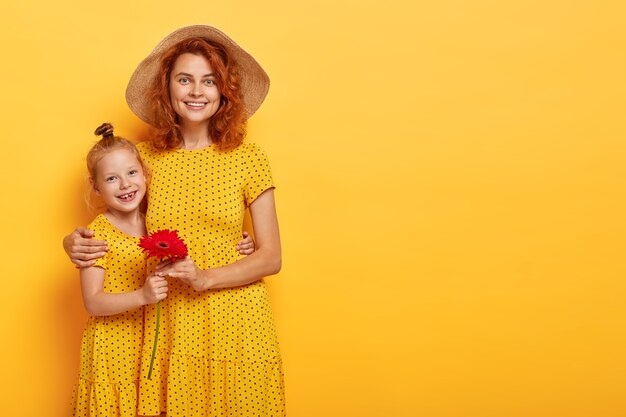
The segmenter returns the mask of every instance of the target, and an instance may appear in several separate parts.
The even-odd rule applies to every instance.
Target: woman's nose
[[[199,84],[197,83],[192,85],[192,90],[191,95],[195,97],[202,95],[201,89]]]

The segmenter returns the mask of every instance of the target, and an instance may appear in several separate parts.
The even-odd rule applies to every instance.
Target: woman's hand
[[[236,248],[239,253],[243,255],[249,255],[255,252],[255,243],[253,239],[248,232],[244,231],[242,232],[243,238],[237,245]]]
[[[88,229],[80,227],[64,238],[63,242],[64,250],[68,255],[72,263],[82,268],[94,265],[96,259],[103,257],[108,249],[107,242],[105,241],[92,239],[94,232]]]
[[[162,276],[156,275],[152,275],[146,279],[145,283],[141,290],[145,303],[143,304],[154,304],[166,298],[167,297],[168,285],[166,278]]]
[[[177,278],[191,286],[197,291],[202,291],[207,289],[207,281],[205,276],[205,272],[196,266],[191,257],[187,256],[186,258],[178,260],[163,262],[156,266],[157,274],[162,276],[167,275],[173,278]]]

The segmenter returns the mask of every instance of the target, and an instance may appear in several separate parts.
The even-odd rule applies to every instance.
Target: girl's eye
[[[131,170],[130,172],[129,170],[129,175],[136,175],[138,172],[138,170]]]
[[[109,176],[111,177],[106,177],[105,180],[107,182],[111,182],[115,180],[117,178],[113,176]]]

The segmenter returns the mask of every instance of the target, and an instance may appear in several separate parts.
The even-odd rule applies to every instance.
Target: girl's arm
[[[264,192],[251,203],[250,210],[256,241],[256,251],[250,255],[231,264],[221,267],[204,270],[197,268],[190,257],[176,262],[161,265],[157,267],[159,274],[177,278],[191,285],[198,291],[243,286],[259,280],[264,277],[278,273],[281,268],[281,248],[273,189],[269,189]]]
[[[167,282],[165,278],[158,276],[147,277],[146,282],[142,288],[128,293],[117,293],[113,294],[104,292],[104,285],[105,269],[98,267],[87,267],[80,270],[81,287],[85,308],[90,315],[99,316],[105,316],[118,314],[148,304],[155,303],[167,297]]]

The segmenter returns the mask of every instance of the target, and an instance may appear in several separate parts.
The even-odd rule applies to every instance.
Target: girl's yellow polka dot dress
[[[108,316],[89,316],[84,332],[81,346],[79,380],[74,393],[73,408],[75,417],[136,417],[137,396],[143,333],[143,309],[139,307],[119,314]],[[95,239],[107,240],[110,249],[104,257],[97,260],[96,265],[105,269],[104,291],[110,293],[119,293],[130,292],[141,288],[145,280],[145,257],[138,245],[139,239],[125,234],[111,224],[105,216],[99,214],[87,228],[95,232]]]
[[[162,301],[159,340],[152,378],[147,379],[155,329],[156,305],[147,306],[141,372],[138,414],[150,416],[166,412],[168,417],[285,416],[282,362],[265,284],[262,280],[243,287],[197,292],[191,287],[175,279],[169,279],[168,297]],[[146,220],[148,233],[163,229],[176,229],[188,245],[190,255],[199,268],[206,269],[227,265],[240,258],[235,245],[240,240],[245,209],[264,191],[274,187],[268,159],[257,145],[245,143],[231,151],[219,151],[213,146],[198,150],[182,150],[158,151],[147,141],[137,146],[153,173],[148,192],[148,209]]]

